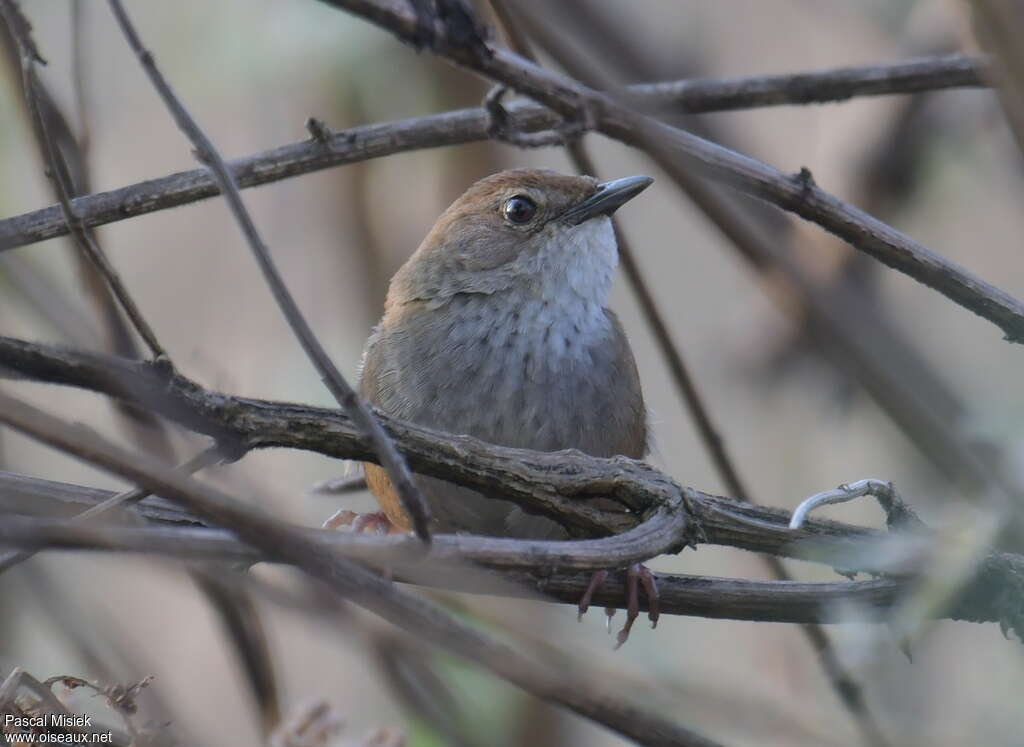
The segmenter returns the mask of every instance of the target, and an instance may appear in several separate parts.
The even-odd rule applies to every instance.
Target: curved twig
[[[544,542],[437,534],[426,558],[410,536],[372,537],[312,529],[304,535],[312,542],[355,559],[391,569],[399,580],[469,593],[538,597],[575,606],[589,583],[591,569],[602,566],[601,562],[581,562],[578,555],[540,549],[561,544],[583,546],[587,541],[568,543]],[[656,574],[662,613],[760,622],[811,623],[885,622],[885,613],[909,594],[916,580],[912,577],[833,582],[762,581],[663,573]],[[0,543],[38,551],[43,549],[106,551],[162,555],[188,561],[215,561],[235,563],[276,562],[280,559],[272,553],[260,552],[238,540],[231,531],[201,527],[144,526],[140,527],[76,526],[60,520],[8,516],[0,527]],[[945,618],[975,622],[1001,622],[1006,614],[994,595],[985,602],[959,603],[940,613]],[[597,592],[593,603],[614,608],[626,608],[625,581],[622,574],[613,574]],[[500,572],[497,581],[464,570],[465,562]],[[548,564],[562,556],[573,561],[572,565],[553,568]],[[594,547],[610,540],[595,540]]]

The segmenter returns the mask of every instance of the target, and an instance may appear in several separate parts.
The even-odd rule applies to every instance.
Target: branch
[[[630,99],[654,107],[706,112],[733,108],[734,97],[750,96],[749,91],[758,91],[766,106],[773,97],[776,103],[807,103],[814,88],[809,79],[817,77],[822,91],[835,91],[836,79],[849,79],[850,96],[859,93],[856,80],[875,81],[872,93],[906,93],[935,88],[956,85],[958,80],[968,86],[983,85],[984,62],[976,58],[949,56],[878,66],[844,69],[791,76],[694,80],[632,86],[623,90]],[[489,139],[489,118],[484,109],[469,109],[360,127],[325,134],[325,139],[298,142],[227,162],[239,187],[249,188],[341,165],[418,149],[455,145]],[[84,226],[93,227],[214,197],[221,192],[208,169],[195,169],[72,200],[72,207]],[[0,221],[0,251],[68,234],[58,207],[54,206]],[[535,132],[555,127],[560,120],[547,109],[530,103],[508,105],[516,131]],[[884,91],[876,82],[890,75],[894,84]],[[806,75],[809,81],[802,88],[787,81]],[[800,98],[786,98],[799,88]],[[830,101],[829,95],[813,100]],[[910,75],[912,70],[931,72]]]
[[[334,410],[240,398],[206,390],[180,374],[162,366],[100,354],[0,337],[0,365],[20,375],[39,381],[71,385],[105,394],[167,417],[189,429],[216,438],[229,454],[255,448],[282,447],[308,450],[343,459],[378,461],[370,443],[346,413]],[[489,492],[499,492],[527,505],[531,510],[571,524],[576,530],[595,535],[617,534],[637,526],[644,513],[665,506],[681,510],[684,499],[693,498],[665,476],[642,463],[622,457],[596,462],[577,451],[549,454],[493,447],[467,436],[437,438],[437,432],[375,413],[391,438],[400,443],[413,470]],[[623,507],[618,512],[599,508],[582,499],[610,493]],[[525,472],[517,475],[523,455],[531,455]],[[473,455],[488,455],[480,466],[471,467]],[[630,478],[649,475],[643,482]]]
[[[789,530],[789,511],[746,504],[681,486],[650,466],[622,457],[603,460],[574,451],[544,453],[493,446],[465,436],[448,435],[378,414],[379,420],[417,472],[457,483],[494,497],[511,500],[531,512],[546,515],[566,525],[575,536],[619,535],[596,545],[583,542],[517,544],[515,540],[491,540],[488,552],[504,551],[501,562],[522,567],[544,566],[583,570],[608,565],[608,553],[619,559],[646,559],[663,552],[674,552],[695,541],[824,563],[850,571],[885,572],[893,570],[863,551],[863,541],[885,537],[885,533],[830,521],[808,520],[800,531]],[[207,390],[179,374],[148,363],[0,337],[0,362],[9,369],[37,381],[75,386],[117,397],[240,448],[284,447],[311,451],[335,458],[374,461],[374,456],[364,436],[343,412],[295,404],[243,398]],[[999,610],[1002,624],[1024,633],[1024,559],[1003,553],[987,553],[963,594],[969,609]],[[7,481],[0,483],[0,496],[32,495]],[[601,496],[622,506],[620,512],[595,507],[590,500]],[[694,538],[686,520],[689,515],[698,519],[700,536]],[[160,504],[142,503],[144,510],[160,512]],[[660,514],[658,521],[641,521]]]
[[[565,543],[455,535],[437,535],[426,558],[417,542],[408,536],[376,537],[316,529],[304,531],[305,538],[327,549],[378,567],[392,569],[400,580],[470,593],[529,597],[575,605],[589,584],[591,569],[618,564],[625,556],[612,549],[611,539]],[[838,582],[752,581],[680,574],[656,574],[663,613],[762,622],[810,623],[885,622],[885,612],[906,596],[915,584],[914,576]],[[201,517],[159,502],[151,506],[144,502],[138,506],[139,514],[163,524],[134,527],[76,525],[61,519],[14,516],[8,513],[0,527],[0,544],[29,549],[112,551],[162,555],[189,561],[214,561],[246,564],[282,561],[275,553],[259,552],[241,541],[230,531],[208,527]],[[66,505],[92,506],[113,493],[9,473],[0,473],[0,485],[10,508],[47,513]],[[1006,618],[1005,600],[998,595],[977,595],[942,612],[945,618],[978,622],[1000,622]],[[611,576],[609,588],[601,587],[593,603],[616,608],[626,607],[622,573]],[[477,566],[502,573],[498,578],[470,570]],[[605,558],[593,553],[603,542],[611,551]],[[1024,571],[1024,557],[1012,560],[1017,571]],[[22,500],[8,501],[12,493]]]
[[[544,572],[544,561],[529,561],[528,541],[492,539],[472,536],[436,535],[428,560],[413,560],[415,552],[409,537],[369,537],[324,530],[309,530],[308,539],[333,552],[393,570],[396,578],[463,592],[536,597],[538,593],[551,600],[575,606],[590,582],[590,572]],[[884,579],[863,582],[813,583],[745,580],[658,573],[657,580],[662,613],[752,621],[797,623],[820,622],[883,622],[882,612],[905,595],[912,581]],[[0,543],[27,551],[56,550],[110,551],[162,555],[189,561],[240,563],[282,562],[278,555],[258,551],[237,539],[231,531],[210,528],[79,526],[60,520],[7,516],[0,528]],[[519,589],[479,581],[444,566],[443,562],[472,562],[502,572],[502,579],[516,581]],[[622,573],[610,576],[611,587],[598,590],[593,603],[616,608],[626,608]],[[518,563],[500,561],[491,543],[523,545],[516,550]],[[949,617],[958,619],[954,610]]]
[[[988,63],[985,59],[958,54],[949,54],[882,65],[842,67],[823,71],[759,76],[685,80],[626,87],[623,98],[649,109],[656,103],[660,111],[687,114],[787,105],[796,105],[844,101],[855,97],[917,93],[963,87],[988,87]]]

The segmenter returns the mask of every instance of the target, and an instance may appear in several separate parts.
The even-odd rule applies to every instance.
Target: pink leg
[[[344,526],[350,526],[352,533],[384,535],[402,533],[401,529],[393,525],[383,512],[364,513],[360,514],[349,510],[341,510],[328,519],[322,527],[329,529],[338,529]]]
[[[634,564],[626,570],[627,614],[625,624],[617,635],[616,650],[628,640],[633,625],[639,614],[639,589],[642,587],[648,600],[648,616],[652,624],[652,628],[656,627],[660,614],[658,589],[654,575],[647,567],[641,564]],[[588,609],[596,592],[608,577],[608,570],[602,570],[594,573],[579,604],[579,620]],[[610,631],[611,619],[615,612],[614,608],[605,608]]]
[[[578,621],[582,621],[582,618],[589,608],[594,593],[604,582],[608,575],[608,570],[599,570],[593,574],[586,590],[578,605]]]

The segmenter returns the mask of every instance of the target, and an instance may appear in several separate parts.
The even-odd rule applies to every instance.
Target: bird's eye
[[[537,209],[536,203],[531,199],[523,195],[515,195],[507,200],[502,207],[502,212],[505,218],[511,223],[521,225],[527,223],[536,215]]]

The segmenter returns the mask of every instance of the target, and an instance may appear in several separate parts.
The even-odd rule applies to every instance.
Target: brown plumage
[[[388,414],[439,430],[470,435],[495,444],[546,451],[574,448],[593,455],[642,457],[646,451],[646,415],[635,362],[620,323],[606,306],[618,254],[608,214],[650,182],[641,176],[600,185],[591,177],[567,176],[544,170],[520,169],[493,175],[473,185],[442,214],[419,248],[391,281],[383,319],[368,340],[360,381],[361,394]],[[545,518],[527,516],[511,503],[488,499],[471,490],[422,476],[416,478],[432,507],[437,531],[469,531],[480,534],[543,537],[561,536],[561,528]],[[376,465],[366,464],[367,482],[391,523],[407,530],[410,524],[385,473]]]

